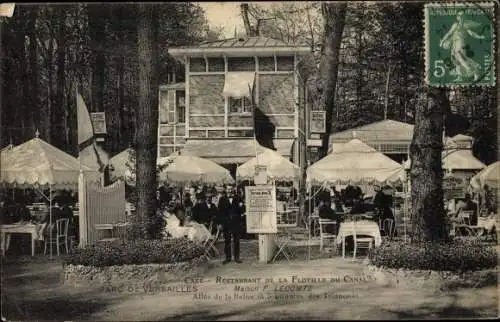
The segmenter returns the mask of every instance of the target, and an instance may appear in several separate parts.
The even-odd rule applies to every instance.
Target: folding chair
[[[371,237],[366,237],[358,238],[357,235],[356,229],[356,225],[355,221],[352,221],[344,224],[350,225],[350,232],[345,233],[343,238],[342,241],[342,257],[345,258],[345,244],[346,236],[351,235],[353,236],[354,247],[353,254],[353,259],[355,259],[357,250],[358,248],[363,249],[369,249],[373,248],[373,238]]]
[[[320,253],[323,249],[324,244],[324,240],[328,239],[332,239],[334,240],[334,242],[337,237],[337,235],[333,233],[326,232],[325,229],[326,227],[331,226],[336,227],[337,223],[337,222],[332,220],[319,218],[319,225],[320,245]]]
[[[298,223],[299,217],[298,209],[291,209],[287,211],[283,210],[281,211],[277,211],[277,219],[278,233],[276,237],[277,250],[270,263],[277,261],[276,260],[281,253],[289,261],[294,255],[293,251],[289,246],[289,244],[292,239],[292,232],[287,228],[292,228],[297,227]]]
[[[275,262],[279,255],[282,254],[289,261],[294,255],[293,251],[292,250],[289,246],[289,244],[292,238],[291,237],[291,233],[288,231],[280,231],[282,232],[278,232],[276,239],[277,247],[277,251],[271,261],[271,263]]]
[[[205,249],[205,255],[209,257],[211,257],[211,252],[214,252],[215,256],[220,256],[220,253],[216,246],[216,244],[220,236],[220,230],[218,227],[215,235],[212,235],[208,238],[207,238],[203,244],[203,246]]]

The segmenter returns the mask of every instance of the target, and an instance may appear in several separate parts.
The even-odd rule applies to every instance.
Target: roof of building
[[[338,132],[330,135],[330,145],[334,142],[347,142],[354,138],[358,138],[365,142],[373,142],[375,141],[380,142],[403,141],[412,141],[414,125],[393,120],[387,119],[362,126]]]
[[[281,40],[272,38],[264,37],[240,37],[238,38],[232,38],[214,41],[207,41],[203,42],[195,47],[215,47],[219,48],[224,47],[224,48],[239,47],[287,47],[291,46],[291,45]]]
[[[310,47],[304,44],[295,45],[287,43],[278,39],[258,36],[260,37],[246,37],[232,38],[207,42],[209,41],[203,42],[197,45],[170,48],[168,52],[174,56],[189,54],[191,55],[196,54],[221,53],[227,52],[234,53],[245,53],[252,52],[255,54],[262,54],[261,50],[264,49],[264,53],[268,54],[272,52],[277,53],[300,53],[304,54],[310,52]]]

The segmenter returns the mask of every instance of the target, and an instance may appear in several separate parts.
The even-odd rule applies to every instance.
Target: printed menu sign
[[[276,202],[276,190],[275,186],[269,185],[263,185],[259,186],[249,186],[245,187],[246,218],[247,233],[277,233]]]
[[[326,129],[326,112],[324,111],[311,111],[310,118],[310,132],[313,133],[325,133]]]
[[[105,113],[103,112],[93,112],[95,113],[90,113],[90,115],[94,131],[95,134],[105,134],[107,133],[106,128]]]

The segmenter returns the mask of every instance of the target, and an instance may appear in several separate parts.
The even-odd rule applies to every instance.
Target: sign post
[[[276,244],[275,239],[277,231],[276,204],[276,189],[274,184],[270,185],[268,183],[267,170],[265,166],[257,165],[254,180],[255,186],[249,186],[245,188],[246,218],[247,233],[254,233],[259,234],[259,262],[268,263],[273,257]]]

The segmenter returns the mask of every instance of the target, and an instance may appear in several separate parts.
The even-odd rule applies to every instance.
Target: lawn
[[[185,283],[173,283],[153,293],[147,293],[141,288],[131,291],[111,291],[98,287],[75,287],[61,283],[62,265],[59,259],[50,260],[45,256],[8,256],[2,266],[2,315],[9,320],[183,320],[318,319],[384,319],[476,317],[496,317],[498,313],[498,296],[496,286],[477,289],[462,289],[439,294],[428,290],[407,286],[403,283],[397,287],[384,285],[375,281],[360,283],[352,282],[356,276],[362,276],[365,271],[363,260],[342,259],[330,253],[319,257],[317,247],[312,248],[312,260],[306,261],[307,248],[298,251],[297,259],[290,262],[281,262],[273,264],[262,264],[257,262],[257,246],[255,241],[242,243],[243,264],[231,263],[227,265],[218,265],[204,276],[202,284],[197,285],[197,297],[192,293],[182,293],[171,291]],[[273,278],[274,282],[270,286],[265,299],[234,298],[234,284],[220,284],[221,278]],[[317,297],[306,296],[307,292],[284,290],[291,285],[292,276],[309,279],[323,277],[330,278],[334,276],[345,282],[303,284],[311,286],[314,294],[322,294]],[[216,294],[233,297],[232,299],[216,299]],[[296,298],[284,298],[288,294],[296,294]],[[257,293],[240,293],[249,296]],[[346,275],[349,281],[345,283]]]

